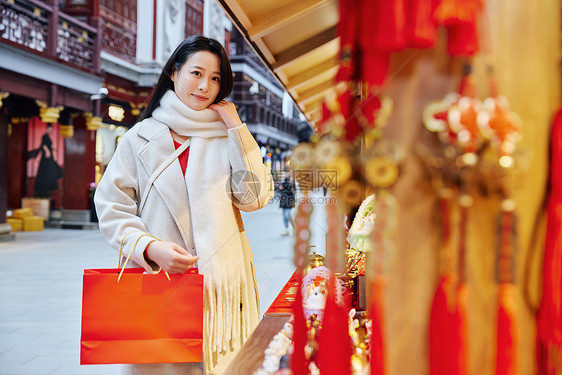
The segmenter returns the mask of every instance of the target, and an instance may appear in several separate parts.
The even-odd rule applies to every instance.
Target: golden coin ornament
[[[384,156],[376,156],[368,160],[365,165],[364,174],[368,182],[377,188],[387,188],[394,184],[397,179],[399,174],[399,170],[397,162],[390,157],[382,155]]]

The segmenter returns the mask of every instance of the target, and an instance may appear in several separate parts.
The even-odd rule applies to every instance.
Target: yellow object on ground
[[[23,230],[26,231],[42,231],[44,228],[44,221],[43,217],[39,216],[27,216],[23,218]]]
[[[18,231],[22,231],[23,229],[23,219],[19,218],[7,218],[6,221],[11,227],[13,232]]]
[[[23,218],[27,216],[32,216],[33,214],[33,212],[31,208],[22,208],[20,209],[16,209],[14,212],[14,217],[17,218]]]

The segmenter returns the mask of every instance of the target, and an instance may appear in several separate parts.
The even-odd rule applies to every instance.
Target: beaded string
[[[295,218],[296,229],[295,230],[294,259],[294,263],[298,272],[302,275],[303,272],[307,264],[308,256],[308,251],[311,235],[309,225],[313,207],[310,203],[309,198],[309,191],[304,191],[303,199],[297,208],[297,212]]]
[[[515,230],[515,217],[512,205],[510,200],[506,200],[502,205],[502,211],[500,215],[499,242],[497,265],[497,278],[499,283],[513,283],[514,280],[513,271],[514,264],[513,257]]]

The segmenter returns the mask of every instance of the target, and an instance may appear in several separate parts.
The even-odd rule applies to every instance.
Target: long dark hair
[[[181,69],[190,56],[200,51],[208,51],[218,56],[220,63],[220,72],[221,76],[219,93],[213,103],[217,103],[224,99],[231,93],[233,86],[233,76],[229,58],[224,48],[217,40],[198,35],[194,35],[182,41],[172,54],[165,65],[154,88],[148,105],[140,117],[140,121],[152,116],[153,111],[158,107],[161,99],[166,92],[174,89],[174,83],[171,78],[172,73]]]

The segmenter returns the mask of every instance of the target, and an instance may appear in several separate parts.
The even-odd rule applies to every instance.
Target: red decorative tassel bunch
[[[547,227],[544,260],[543,265],[543,275],[542,298],[537,317],[537,358],[539,375],[562,375],[562,108],[560,108],[555,116],[551,132],[550,163],[549,189],[547,201]]]
[[[498,311],[497,334],[496,359],[496,375],[517,375],[517,351],[516,308],[514,298],[515,286],[511,283],[506,283],[499,284],[498,299],[499,306]]]
[[[454,304],[451,300],[454,293],[454,284],[452,275],[448,274],[443,274],[440,279],[432,301],[430,316],[429,331],[429,357],[430,375],[446,375],[457,374],[454,370],[456,361],[452,354],[454,353],[457,342],[455,339],[455,325],[456,319],[455,315]]]
[[[455,56],[459,55],[464,56],[472,56],[479,50],[478,27],[478,19],[482,6],[481,0],[443,0],[437,9],[435,17],[440,25],[444,25],[447,30],[447,50],[450,55]]]
[[[321,328],[318,339],[318,352],[316,358],[316,363],[322,375],[351,375],[351,356],[353,352],[351,341],[349,334],[348,317],[349,308],[346,304],[340,305],[336,302],[336,277],[332,272],[328,284],[328,289],[325,310]]]
[[[454,375],[458,374],[459,318],[456,314],[455,303],[456,286],[455,277],[452,266],[451,241],[450,218],[450,199],[447,195],[440,199],[440,205],[442,225],[442,246],[443,268],[432,302],[430,315],[429,330],[429,355],[430,375]]]

